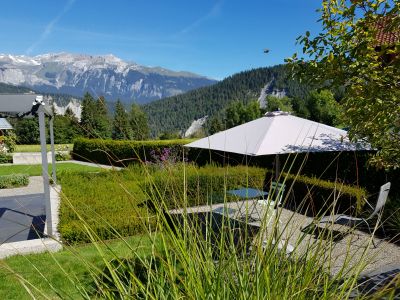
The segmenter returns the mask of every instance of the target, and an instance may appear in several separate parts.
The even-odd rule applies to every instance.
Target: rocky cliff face
[[[30,57],[23,55],[19,56],[0,54],[0,82],[31,88],[39,92],[48,93],[63,93],[81,97],[86,91],[96,96],[104,95],[108,100],[114,100],[118,98],[125,101],[136,101],[140,103],[144,103],[170,96],[176,95],[187,91],[212,84],[217,81],[188,72],[176,72],[157,67],[153,68],[141,66],[135,63],[124,61],[112,55],[96,56],[61,53],[57,54],[47,54]]]

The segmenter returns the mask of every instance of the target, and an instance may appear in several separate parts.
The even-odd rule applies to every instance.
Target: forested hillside
[[[307,88],[287,78],[285,68],[282,64],[272,67],[260,68],[242,72],[229,77],[214,85],[194,90],[180,95],[159,100],[143,106],[144,111],[148,114],[152,134],[156,135],[162,132],[171,132],[184,130],[189,127],[193,120],[203,117],[206,115],[211,116],[223,110],[231,102],[237,100],[247,103],[252,100],[256,100],[260,95],[262,89],[268,85],[266,92],[270,93],[274,91],[283,91],[287,96],[304,98],[307,93]]]
[[[26,87],[10,85],[11,84],[0,83],[0,94],[2,93],[6,94],[27,93],[32,92],[36,93],[33,90]],[[66,105],[73,99],[80,99],[79,97],[75,97],[67,94],[57,93],[38,93],[38,94],[50,97],[59,105]]]
[[[31,89],[24,87],[16,86],[3,83],[0,83],[0,95],[1,93],[8,94],[23,93],[27,93],[31,91]]]

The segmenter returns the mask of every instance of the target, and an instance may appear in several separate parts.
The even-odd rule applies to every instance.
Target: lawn
[[[32,299],[19,281],[18,277],[22,277],[39,290],[44,291],[47,299],[62,298],[68,298],[72,299],[81,298],[77,288],[80,283],[87,286],[92,282],[86,264],[90,263],[97,267],[103,266],[102,258],[95,246],[90,244],[72,247],[67,247],[63,250],[53,254],[49,253],[28,255],[24,256],[15,256],[1,261],[0,268],[0,299]],[[132,257],[134,251],[136,255],[143,256],[149,254],[152,244],[150,239],[146,236],[127,237],[125,241],[115,240],[106,242],[108,247],[102,245],[101,249],[105,252],[106,259],[111,259],[116,256],[121,257]],[[35,296],[43,297],[38,292],[34,292]],[[57,296],[53,289],[54,287],[60,294]],[[65,276],[64,270],[69,276]],[[67,279],[73,279],[74,283]],[[45,278],[41,277],[40,272]]]
[[[42,175],[42,165],[13,165],[1,166],[0,164],[0,175],[7,175],[19,173],[27,174],[30,176],[38,176]],[[99,167],[88,166],[74,163],[57,163],[56,170],[57,168],[57,174],[64,171],[90,172],[97,172],[101,170]],[[51,163],[49,166],[49,173],[51,173]]]
[[[39,145],[16,145],[15,153],[16,152],[41,152],[41,146]],[[73,144],[56,144],[55,146],[55,150],[57,151],[66,150],[72,150],[73,148]],[[50,151],[50,145],[47,145],[47,150]]]

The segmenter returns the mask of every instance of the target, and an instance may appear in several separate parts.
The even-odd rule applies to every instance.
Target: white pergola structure
[[[49,125],[52,159],[52,179],[55,185],[56,183],[56,175],[55,152],[54,146],[53,113],[50,104],[44,99],[42,95],[32,94],[0,94],[0,117],[23,118],[32,118],[37,116],[39,120],[40,141],[41,147],[42,171],[44,194],[46,216],[47,234],[49,236],[53,236],[55,228],[52,228],[52,220],[50,194],[50,187],[48,169],[46,137],[46,133],[45,116],[49,117]]]

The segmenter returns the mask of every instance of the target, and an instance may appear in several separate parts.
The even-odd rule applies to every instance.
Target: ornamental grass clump
[[[250,187],[254,182],[250,174],[259,172],[243,166],[237,172],[229,166],[222,168],[212,167],[214,176],[220,171],[222,175],[207,181],[199,169],[187,164],[152,166],[142,165],[119,172],[80,175],[77,183],[87,177],[93,185],[86,190],[78,186],[65,188],[63,200],[69,209],[62,208],[61,219],[61,229],[66,216],[79,224],[81,234],[97,249],[96,261],[85,259],[75,247],[66,247],[76,261],[80,261],[85,271],[84,279],[72,270],[62,266],[55,257],[54,262],[61,266],[64,279],[71,282],[76,290],[75,294],[84,299],[306,299],[348,299],[356,296],[360,299],[368,298],[357,291],[359,276],[369,262],[368,245],[359,254],[355,264],[353,255],[349,250],[351,241],[345,245],[343,263],[338,266],[331,261],[335,254],[335,234],[330,231],[320,233],[321,239],[312,239],[310,234],[298,230],[289,224],[295,223],[298,214],[283,215],[282,209],[277,209],[273,218],[268,213],[261,217],[258,225],[245,218],[237,221],[224,212],[213,212],[212,202],[216,192],[223,197],[217,199],[221,206],[228,208],[227,192],[230,188],[232,173],[241,178],[242,187]],[[120,221],[135,222],[137,230],[149,242],[144,253],[139,246],[132,246],[118,226]],[[118,239],[127,248],[122,254],[109,245],[105,239]],[[47,296],[46,291],[38,290],[21,280],[31,295]],[[279,180],[287,185],[283,205],[289,200],[291,185],[283,175]],[[198,211],[192,209],[192,199],[202,199],[205,209]],[[49,289],[59,296],[67,296],[49,281]],[[336,204],[340,193],[332,193],[329,201]],[[96,198],[102,199],[104,210],[97,210]],[[79,196],[81,200],[76,207],[73,198]],[[393,295],[393,287],[384,292]],[[171,206],[180,210],[171,211]],[[115,213],[115,219],[108,217]],[[284,166],[289,173],[290,167]],[[196,185],[196,173],[199,178]],[[41,275],[46,280],[46,273]]]
[[[129,298],[140,299],[177,299],[181,298],[196,299],[347,299],[355,293],[357,286],[357,278],[367,263],[366,249],[355,266],[350,266],[351,253],[342,266],[333,273],[329,260],[332,255],[333,236],[327,233],[325,239],[312,243],[305,234],[289,241],[285,228],[288,224],[282,224],[278,214],[271,224],[266,218],[261,221],[261,227],[256,227],[245,220],[240,222],[231,219],[222,214],[188,212],[189,208],[185,203],[188,199],[188,170],[192,168],[181,164],[179,168],[183,176],[182,185],[175,197],[180,197],[181,214],[172,214],[168,212],[169,203],[174,200],[164,198],[158,193],[163,192],[154,188],[148,196],[153,202],[152,207],[156,225],[146,233],[154,242],[154,246],[147,256],[136,255],[134,251],[123,257],[115,257],[105,260],[103,268],[90,271],[93,282],[86,296],[113,299]],[[90,235],[94,242],[100,238],[92,232]],[[175,168],[170,166],[170,174],[174,174]],[[151,181],[155,178],[149,175],[146,180]],[[170,189],[176,189],[176,181]],[[85,287],[81,289],[87,291]]]

